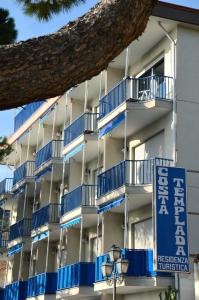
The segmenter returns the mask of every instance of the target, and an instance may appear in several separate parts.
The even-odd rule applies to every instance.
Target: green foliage
[[[17,31],[15,28],[15,22],[13,18],[9,17],[9,11],[5,9],[1,8],[0,9],[0,45],[8,44],[12,43],[16,40],[17,36]]]
[[[58,14],[62,11],[67,11],[71,9],[73,7],[86,2],[86,0],[15,0],[18,2],[23,5],[24,12],[29,15],[35,15],[39,20],[43,20],[48,21],[54,14]]]
[[[7,138],[5,137],[0,137],[0,162],[13,151],[12,146],[7,143]]]
[[[169,287],[168,288],[165,292],[163,296],[161,292],[159,295],[160,300],[177,300],[177,290],[175,288]]]

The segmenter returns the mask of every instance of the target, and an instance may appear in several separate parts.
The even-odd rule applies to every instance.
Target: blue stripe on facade
[[[116,199],[110,203],[100,207],[98,210],[98,214],[104,213],[112,209],[113,208],[114,208],[121,205],[121,204],[125,199],[125,195],[122,195],[122,196]]]
[[[68,228],[73,226],[81,222],[81,217],[77,217],[79,218],[76,218],[70,221],[63,224],[61,224],[61,228]]]
[[[32,242],[37,242],[49,236],[49,232],[48,231],[40,234],[39,234],[32,238]]]
[[[78,146],[74,149],[64,156],[64,161],[66,161],[70,158],[72,157],[79,152],[83,150],[84,146],[84,143],[82,143],[82,144]]]
[[[22,251],[23,245],[21,242],[20,244],[18,244],[8,249],[8,256],[11,256]]]
[[[111,131],[122,123],[125,119],[125,112],[120,114],[119,115],[103,127],[101,128],[99,132],[99,136],[100,138],[102,137]]]

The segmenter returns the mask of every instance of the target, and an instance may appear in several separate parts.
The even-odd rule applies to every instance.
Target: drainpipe
[[[172,36],[166,29],[163,25],[159,20],[158,24],[160,28],[161,28],[165,35],[169,40],[171,42],[173,55],[173,72],[174,84],[173,88],[174,92],[173,97],[173,141],[174,155],[173,153],[174,166],[176,166],[177,162],[177,149],[176,145],[177,135],[177,96],[176,87],[177,67],[177,40],[175,40]],[[181,299],[180,288],[180,278],[179,273],[175,273],[175,286],[178,291],[177,298],[179,300]]]

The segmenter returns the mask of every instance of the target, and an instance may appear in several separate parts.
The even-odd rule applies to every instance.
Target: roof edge
[[[153,10],[152,15],[153,16],[159,17],[176,21],[189,24],[195,25],[199,25],[199,9],[195,9],[190,7],[182,6],[166,2],[160,1],[159,1]]]

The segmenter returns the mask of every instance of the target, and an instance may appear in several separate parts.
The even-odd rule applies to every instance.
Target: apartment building
[[[96,77],[69,90],[62,96],[27,105],[14,118],[15,132],[8,138],[14,150],[7,159],[7,163],[14,167],[13,178],[7,178],[0,183],[0,200],[3,215],[1,230],[1,260],[6,266],[6,270],[1,275],[1,299],[5,300],[95,299],[107,300],[112,299],[112,290],[102,272],[102,265],[108,258],[108,251],[114,243],[118,246],[129,263],[127,274],[117,285],[117,300],[155,299],[170,286],[179,290],[178,296],[180,300],[199,299],[198,282],[199,275],[194,271],[194,257],[199,251],[198,227],[199,221],[199,169],[198,150],[199,110],[198,85],[199,11],[160,2],[155,8],[143,35],[111,62],[108,68]],[[154,182],[153,171],[155,165],[184,167],[187,171],[187,188],[189,231],[190,273],[161,273],[154,270],[153,190]],[[195,270],[199,267],[195,263]]]

